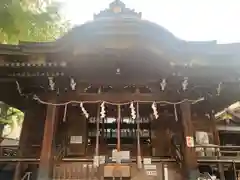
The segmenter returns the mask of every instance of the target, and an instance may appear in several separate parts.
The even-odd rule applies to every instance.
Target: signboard
[[[157,176],[157,171],[146,171],[147,176]]]
[[[112,153],[112,160],[118,162],[119,163],[123,160],[129,160],[130,158],[130,151],[120,151],[118,152],[117,150],[113,150]]]
[[[150,171],[155,170],[157,169],[156,165],[144,165],[144,169],[147,170],[152,170]]]
[[[94,160],[93,161],[94,163],[93,164],[97,167],[102,164],[105,164],[105,156],[94,156]]]
[[[143,164],[151,164],[151,158],[144,158],[143,160]]]
[[[186,139],[186,143],[187,147],[194,147],[194,138],[191,136],[187,136]]]
[[[71,136],[70,140],[70,144],[82,144],[82,136]]]

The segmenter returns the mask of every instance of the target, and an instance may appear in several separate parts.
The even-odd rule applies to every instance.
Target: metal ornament
[[[221,96],[220,95],[222,88],[222,83],[221,81],[218,85],[217,90],[217,96]]]
[[[120,68],[117,68],[116,70],[116,74],[119,75],[121,74],[121,72]]]
[[[70,81],[70,85],[72,90],[76,90],[76,86],[77,84],[73,78],[71,78]]]
[[[183,91],[186,91],[188,86],[188,77],[185,77],[183,83],[182,81],[182,85]]]
[[[167,84],[166,81],[166,79],[162,79],[162,82],[160,83],[161,87],[161,90],[164,91]]]
[[[20,96],[21,95],[22,96],[23,95],[22,92],[20,85],[17,80],[16,82],[17,90]]]
[[[50,89],[53,90],[51,91],[55,90],[55,81],[54,83],[53,77],[48,77]]]
[[[211,114],[207,113],[204,115],[209,119],[211,119],[210,115]]]

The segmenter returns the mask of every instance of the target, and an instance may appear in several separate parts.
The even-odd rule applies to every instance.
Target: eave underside
[[[172,65],[169,56],[161,55],[157,55],[149,51],[120,51],[115,52],[111,54],[104,52],[95,54],[75,55],[54,54],[48,55],[43,64],[39,65],[37,59],[24,63],[30,56],[18,57],[23,61],[12,63],[7,60],[8,65],[1,63],[0,71],[1,95],[0,100],[12,105],[21,109],[34,101],[32,99],[34,94],[42,97],[46,101],[57,94],[60,102],[64,102],[72,100],[85,101],[112,101],[119,102],[128,100],[130,101],[134,100],[165,101],[175,102],[184,99],[196,99],[204,97],[206,102],[202,107],[196,109],[204,109],[201,111],[209,111],[214,108],[217,111],[238,100],[239,86],[239,72],[237,66],[232,66],[227,67],[221,66],[193,66],[177,64]],[[146,96],[134,96],[131,94],[124,94],[123,91],[125,86],[134,86],[138,88],[142,87],[151,89]],[[103,95],[96,94],[99,87],[112,87],[112,90]],[[49,77],[54,78],[55,86],[55,91],[50,93],[49,86]],[[76,92],[71,90],[70,85],[70,78],[73,78],[77,85]],[[84,89],[90,87],[95,89],[92,95],[84,94]],[[165,90],[161,93],[161,82],[165,79],[167,83]],[[22,93],[29,97],[19,95],[19,90],[17,87],[16,82],[20,85]],[[183,82],[187,79],[187,90],[183,91]],[[65,66],[57,66],[65,59]],[[222,95],[216,96],[219,87]]]
[[[100,95],[79,94],[69,91],[69,79],[73,77],[77,85],[77,93],[83,93],[82,89],[92,86],[96,89],[103,86],[109,86],[113,87],[113,91],[118,91],[125,86],[148,87],[152,90],[147,98],[151,100],[178,101],[185,98],[192,99],[203,97],[211,104],[211,108],[215,109],[222,108],[221,104],[227,105],[237,100],[239,81],[240,74],[238,68],[239,63],[236,59],[236,54],[217,54],[202,50],[198,51],[193,50],[197,47],[196,42],[192,45],[185,43],[179,41],[178,48],[171,46],[175,43],[161,41],[161,38],[154,38],[149,36],[135,35],[122,35],[113,36],[113,34],[95,34],[91,38],[91,34],[76,36],[79,29],[71,33],[61,40],[52,43],[36,44],[24,44],[16,46],[1,45],[2,53],[0,57],[0,80],[3,87],[0,91],[2,93],[0,100],[15,106],[22,107],[18,103],[31,102],[34,94],[44,97],[46,101],[51,97],[49,91],[49,77],[53,77],[56,84],[56,90],[54,93],[61,97],[69,97],[64,99],[60,98],[60,101],[66,101],[78,99],[80,101],[90,99],[90,101],[101,100],[121,102],[121,96],[113,95]],[[131,100],[146,99],[145,95],[132,97],[132,93],[123,97],[124,101],[128,99]],[[30,98],[26,100],[26,96],[20,96],[16,86],[16,82],[20,84],[22,89]],[[161,92],[160,84],[164,79],[167,81],[166,92]],[[220,84],[223,88],[222,92],[223,96],[216,97],[216,92]],[[187,79],[188,84],[187,91],[182,91],[182,83]],[[59,44],[59,41],[63,42],[65,38],[66,43]],[[71,95],[66,96],[65,92]],[[201,44],[201,46],[211,46]],[[217,58],[221,56],[221,60]],[[3,82],[6,80],[11,82]],[[162,96],[158,96],[160,92]],[[61,65],[64,61],[64,66]]]
[[[85,90],[86,84],[82,84],[82,87],[77,89],[76,91],[69,90],[65,92],[63,91],[50,91],[48,88],[40,90],[35,88],[30,88],[26,86],[22,86],[19,92],[18,86],[15,81],[7,82],[1,81],[0,100],[12,106],[22,110],[26,110],[35,104],[39,104],[38,100],[34,99],[35,95],[42,101],[46,102],[50,102],[52,99],[56,99],[56,103],[65,103],[71,101],[73,103],[78,102],[87,102],[91,104],[99,103],[104,101],[114,103],[124,103],[134,101],[146,102],[142,104],[149,104],[151,107],[151,103],[155,101],[162,101],[163,106],[165,101],[172,103],[178,102],[186,99],[193,100],[197,100],[203,98],[200,102],[197,103],[192,106],[194,112],[197,112],[202,114],[211,112],[213,110],[217,112],[223,109],[230,104],[238,100],[239,100],[239,90],[235,87],[233,90],[230,86],[227,90],[226,88],[222,90],[220,95],[218,96],[215,89],[206,89],[190,90],[190,86],[188,91],[184,91],[178,92],[176,86],[173,88],[168,87],[165,91],[161,91],[159,87],[152,87],[152,90],[146,91],[146,87],[143,88],[142,92],[138,93],[134,93],[134,91],[127,90],[123,88],[118,88],[114,87],[109,91],[104,92],[100,94],[97,93],[97,87],[92,87],[94,91],[90,92],[84,92]]]

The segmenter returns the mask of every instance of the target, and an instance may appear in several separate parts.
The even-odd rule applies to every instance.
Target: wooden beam
[[[187,138],[189,137],[192,138],[194,137],[195,130],[194,132],[193,124],[191,118],[191,105],[189,102],[185,102],[185,103],[180,104],[180,106],[182,117],[181,121],[183,130],[184,140],[182,144],[183,154],[183,161],[184,159],[183,165],[185,173],[186,179],[188,180],[197,179],[199,174],[198,169],[197,157],[196,152],[194,147],[188,146]]]
[[[42,148],[40,158],[39,170],[37,180],[50,180],[51,178],[52,169],[53,157],[53,140],[55,132],[57,121],[56,115],[57,113],[57,107],[52,105],[47,105],[47,110],[45,123],[43,140],[42,144]]]
[[[64,93],[60,95],[57,97],[58,101],[58,103],[70,101],[85,101],[91,103],[95,103],[99,101],[102,101],[116,103],[122,103],[134,101],[150,102],[157,101],[164,101],[175,102],[179,101],[179,97],[173,95],[171,96],[167,95],[169,94],[161,93],[112,93],[104,93],[100,94],[94,93],[75,93],[71,92],[69,93]],[[39,95],[39,98],[44,101],[47,101],[52,94],[50,92],[49,94],[45,94]]]

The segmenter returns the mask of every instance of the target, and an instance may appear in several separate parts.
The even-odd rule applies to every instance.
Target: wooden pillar
[[[34,120],[39,120],[35,118],[38,114],[39,108],[38,106],[33,106],[24,112],[24,120],[22,126],[21,134],[20,135],[18,156],[23,157],[29,155],[29,151],[31,148],[31,140],[30,138],[32,137],[30,129],[35,127],[32,127],[32,124]],[[17,162],[15,169],[14,176],[13,180],[20,180],[22,175],[22,173],[25,169],[27,165],[26,163],[21,162]]]
[[[182,145],[183,155],[183,163],[185,178],[187,180],[196,180],[199,175],[198,167],[197,158],[196,152],[194,147],[189,147],[187,144],[187,138],[193,138],[195,130],[194,132],[193,124],[191,118],[191,105],[189,102],[185,102],[181,104],[180,105],[181,113],[182,117],[181,119],[183,135],[184,136]]]
[[[220,145],[220,142],[219,133],[217,129],[216,122],[216,118],[215,120],[214,114],[212,111],[210,114],[210,118],[212,123],[212,127],[213,139],[215,145]],[[220,180],[225,180],[225,178],[223,164],[219,163],[218,164],[218,169],[220,177]],[[221,155],[219,151],[215,152],[218,153],[215,155],[219,156]]]
[[[117,122],[117,151],[119,152],[121,149],[121,126],[120,128],[121,124],[121,105],[118,105],[117,108],[118,113]]]
[[[56,115],[57,113],[57,107],[53,105],[47,105],[47,109],[45,122],[43,138],[42,145],[41,153],[40,157],[40,161],[38,173],[37,180],[49,180],[53,178],[51,178],[53,167],[53,142],[57,121]]]

